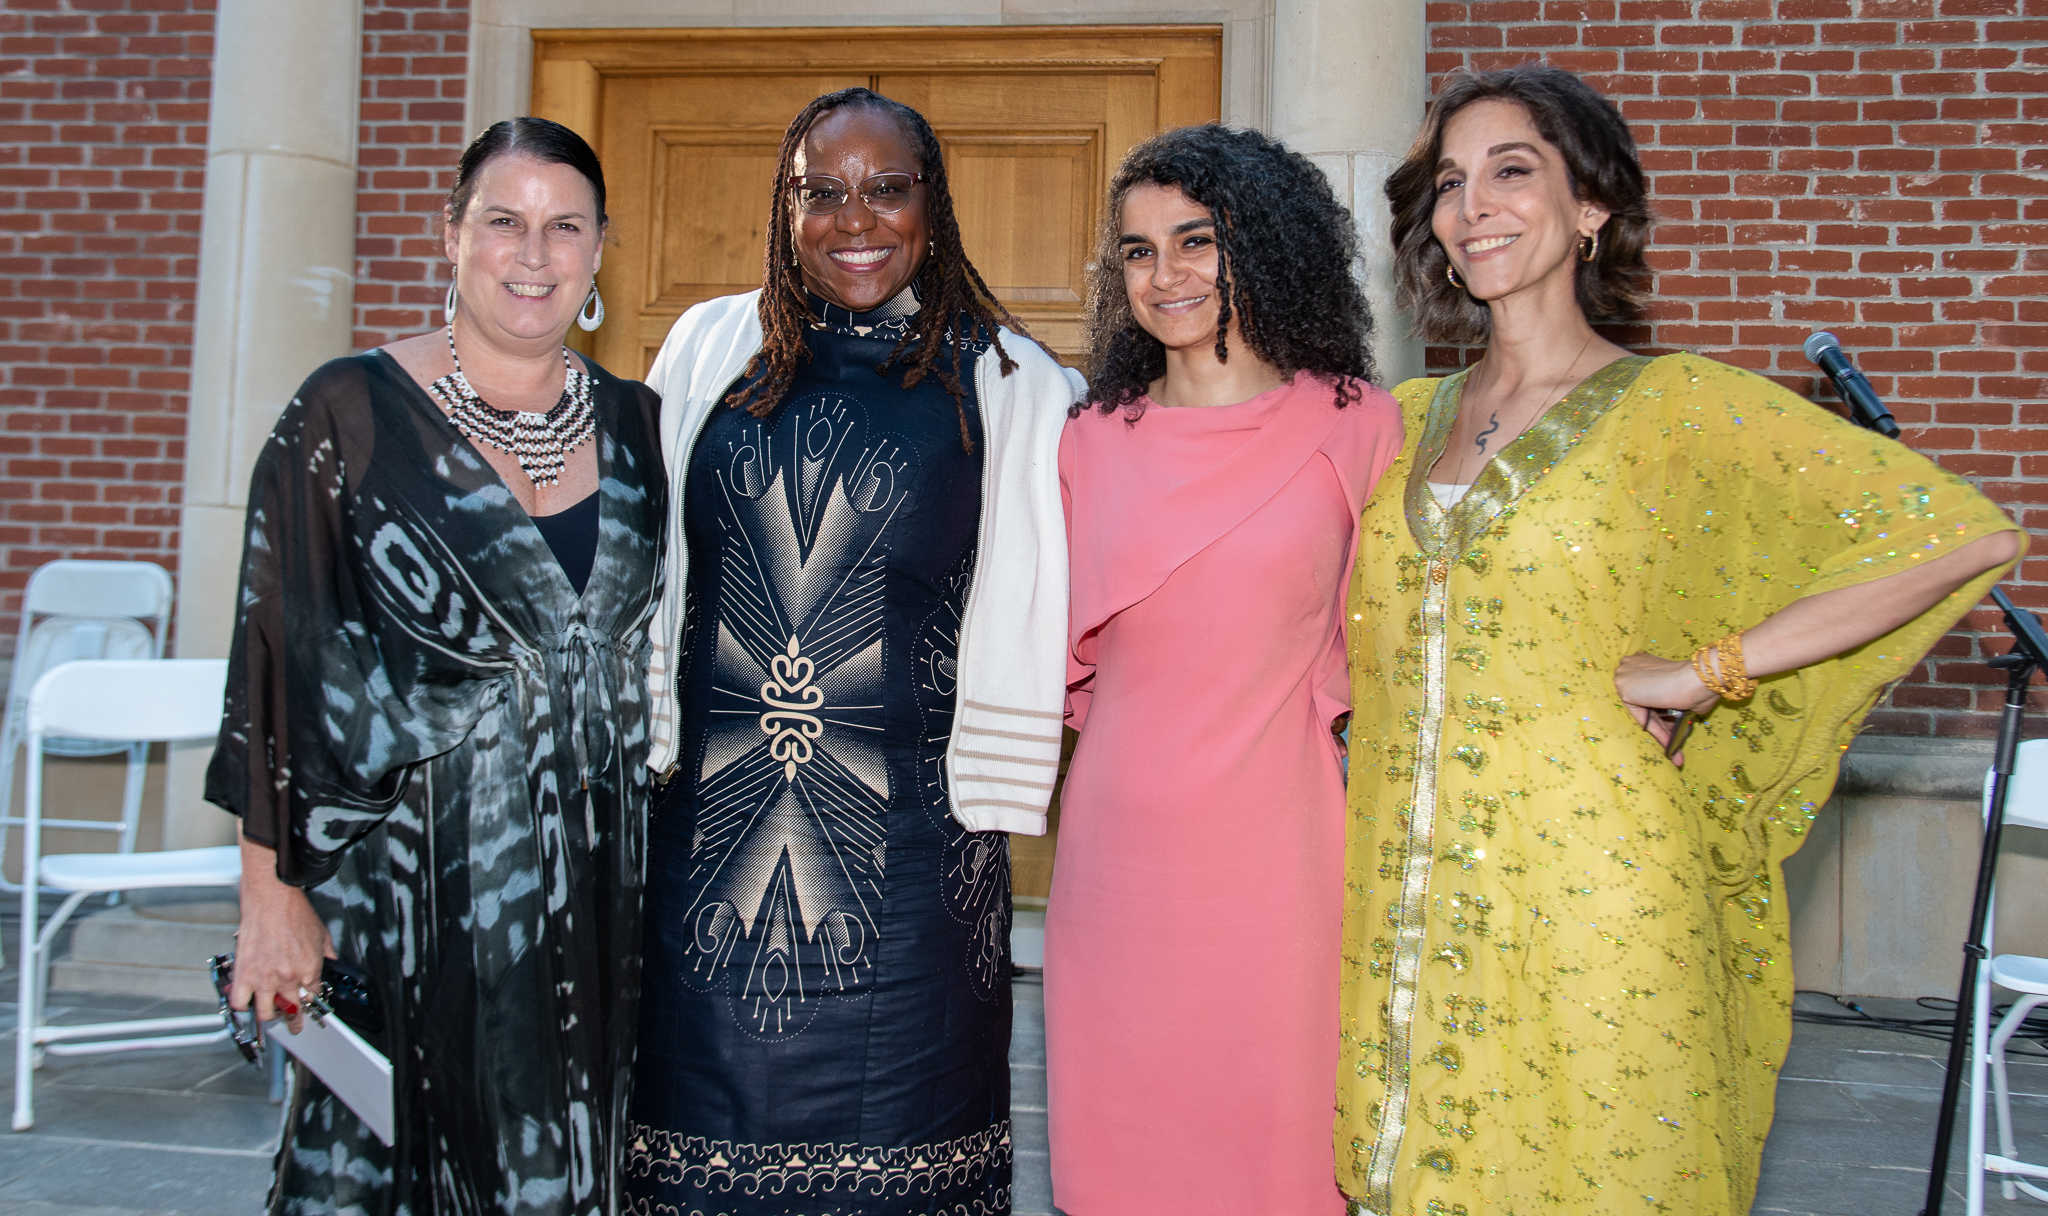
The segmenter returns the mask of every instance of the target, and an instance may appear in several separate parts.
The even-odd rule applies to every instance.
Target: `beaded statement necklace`
[[[449,350],[456,370],[434,381],[428,388],[440,400],[460,434],[512,455],[534,485],[557,486],[568,454],[594,435],[593,378],[575,367],[565,346],[563,353],[566,375],[561,401],[544,414],[533,411],[505,411],[489,406],[466,378],[456,352],[452,319],[448,327]]]

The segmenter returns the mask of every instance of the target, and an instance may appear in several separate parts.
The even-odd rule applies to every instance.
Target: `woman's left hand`
[[[1711,708],[1719,698],[1701,682],[1689,660],[1669,660],[1644,652],[1637,652],[1624,658],[1616,668],[1614,680],[1617,691],[1637,722],[1655,738],[1661,747],[1668,747],[1677,719],[1658,711],[1673,710],[1701,713]],[[1683,752],[1671,757],[1673,764],[1682,767]]]

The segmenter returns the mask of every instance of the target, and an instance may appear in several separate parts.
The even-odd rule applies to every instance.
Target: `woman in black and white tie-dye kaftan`
[[[666,499],[651,392],[594,368],[600,523],[596,559],[581,595],[502,480],[403,368],[379,352],[329,362],[307,381],[280,421],[255,470],[223,733],[208,778],[208,798],[241,816],[246,838],[277,849],[279,878],[304,888],[331,931],[337,954],[371,976],[384,1007],[398,1103],[396,1145],[386,1148],[316,1080],[301,1076],[286,1123],[272,1211],[400,1214],[609,1212],[636,1027],[645,802],[647,624],[653,605]]]

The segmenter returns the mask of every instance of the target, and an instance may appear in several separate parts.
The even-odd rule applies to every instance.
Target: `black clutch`
[[[356,969],[332,958],[323,962],[321,991],[315,995],[337,1016],[374,1045],[385,1028],[381,1005],[366,976]]]

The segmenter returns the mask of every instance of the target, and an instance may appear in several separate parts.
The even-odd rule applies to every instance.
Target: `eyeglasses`
[[[262,1031],[254,1011],[240,1012],[233,1009],[230,1002],[234,959],[232,955],[223,954],[209,958],[209,975],[219,998],[220,1013],[234,1043],[245,1059],[253,1065],[260,1064],[264,1043]]]
[[[792,178],[791,185],[798,204],[806,214],[820,217],[833,215],[842,209],[856,191],[840,178],[824,175],[808,175]],[[900,212],[912,200],[912,187],[925,180],[924,174],[883,173],[868,177],[859,184],[857,192],[866,206],[879,216]]]

